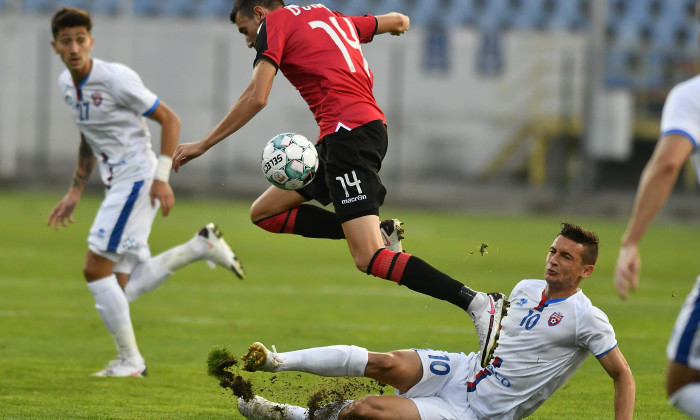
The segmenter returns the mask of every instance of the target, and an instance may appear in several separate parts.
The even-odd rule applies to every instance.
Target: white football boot
[[[384,245],[388,250],[399,253],[404,252],[400,241],[405,238],[403,237],[404,229],[402,228],[403,222],[397,219],[388,219],[380,222],[380,229]]]
[[[200,230],[197,237],[205,242],[209,247],[209,254],[206,260],[211,268],[215,268],[216,264],[220,265],[230,270],[242,280],[245,276],[245,272],[240,262],[235,254],[222,237],[222,234],[219,230],[213,223],[209,223]]]
[[[125,359],[118,359],[110,362],[105,369],[92,374],[92,376],[107,377],[142,377],[147,376],[147,368],[144,362],[140,362],[129,361]]]
[[[254,342],[249,346],[248,351],[242,358],[244,361],[243,369],[247,371],[254,371],[277,372],[282,364],[282,361],[277,354],[275,346],[272,346],[272,351],[269,351],[261,342]]]
[[[484,301],[479,307],[475,308],[470,307],[470,314],[475,326],[480,345],[481,359],[481,367],[484,368],[489,364],[494,355],[495,350],[497,346],[501,328],[501,321],[506,314],[510,304],[505,295],[500,293],[487,293],[479,292],[477,293],[486,299],[480,298]]]
[[[247,401],[239,397],[237,406],[240,413],[248,419],[255,420],[281,420],[285,419],[287,409],[284,405],[274,403],[262,397],[256,395]]]

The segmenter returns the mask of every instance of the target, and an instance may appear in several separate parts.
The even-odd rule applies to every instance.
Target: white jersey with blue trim
[[[137,73],[123,64],[107,62],[92,57],[92,68],[90,73],[77,87],[67,69],[59,76],[59,83],[65,102],[69,107],[77,125],[98,160],[102,179],[106,186],[119,182],[129,182],[152,177],[157,159],[151,147],[150,135],[144,116],[150,115],[158,106],[159,98],[145,86]]]
[[[681,134],[688,138],[692,143],[695,150],[691,157],[697,178],[700,182],[700,151],[697,144],[700,140],[700,75],[699,75],[676,85],[669,93],[663,108],[661,120],[661,137],[670,134]]]
[[[617,346],[614,330],[606,315],[591,303],[581,290],[567,298],[546,300],[543,293],[547,285],[544,280],[523,280],[515,286],[509,297],[511,304],[508,314],[503,320],[500,340],[492,364],[477,372],[474,378],[469,380],[467,396],[470,405],[479,418],[518,419],[530,415],[565,382],[569,379],[591,353],[600,358]]]

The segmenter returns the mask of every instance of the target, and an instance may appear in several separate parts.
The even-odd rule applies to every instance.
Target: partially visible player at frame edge
[[[438,350],[416,349],[377,353],[356,346],[340,345],[277,353],[275,347],[270,351],[262,343],[253,343],[243,357],[245,370],[273,372],[298,371],[324,376],[365,376],[394,387],[397,395],[370,395],[354,401],[340,401],[318,408],[316,418],[333,419],[413,420],[474,419],[518,419],[529,416],[575,373],[592,352],[614,383],[614,413],[617,420],[632,418],[635,404],[635,382],[631,370],[618,346],[613,328],[605,314],[590,302],[578,285],[593,273],[598,254],[598,237],[592,232],[575,225],[563,223],[547,254],[543,280],[533,279],[520,280],[510,295],[512,306],[504,321],[499,345],[493,362],[485,368],[480,367],[478,353],[450,353]],[[238,399],[238,409],[246,418],[261,420],[300,420],[308,418],[309,410],[303,407],[271,402],[259,396]]]
[[[373,76],[359,44],[371,42],[377,34],[401,35],[409,29],[409,18],[399,12],[376,16],[346,16],[318,4],[304,7],[288,6],[281,0],[236,0],[230,15],[249,47],[257,50],[251,83],[220,123],[201,141],[179,145],[173,157],[173,167],[175,171],[240,129],[265,107],[278,68],[307,101],[321,130],[317,145],[320,163],[316,178],[303,189],[291,191],[270,187],[251,206],[251,219],[257,226],[274,233],[292,233],[308,237],[346,239],[356,267],[363,272],[404,285],[410,289],[453,303],[472,315],[481,343],[489,350],[483,352],[486,362],[496,344],[501,319],[507,307],[505,296],[499,293],[488,294],[472,290],[414,256],[401,252],[398,223],[380,228],[379,209],[387,192],[378,174],[387,149],[388,141],[385,117],[373,95]],[[332,202],[336,213],[305,203],[313,198],[326,206]],[[388,239],[392,247],[386,247],[384,240]]]
[[[644,169],[640,179],[633,209],[625,232],[623,236],[615,273],[615,284],[621,298],[627,299],[628,290],[635,290],[639,283],[641,260],[639,253],[639,243],[652,220],[665,204],[686,161],[691,158],[697,176],[700,181],[700,152],[697,147],[700,140],[700,74],[677,85],[670,91],[664,105],[661,119],[660,138],[650,159]],[[698,276],[677,317],[667,348],[666,388],[670,404],[696,419],[700,418],[700,276]],[[700,22],[700,2],[696,2],[696,17]],[[700,33],[697,40],[700,45]]]
[[[53,37],[52,46],[67,68],[59,77],[59,84],[65,102],[80,131],[78,162],[72,185],[50,214],[47,223],[56,229],[73,221],[73,214],[94,166],[97,160],[106,191],[88,236],[88,251],[83,271],[89,289],[94,296],[97,311],[114,339],[119,357],[94,375],[101,376],[145,376],[146,364],[137,346],[130,316],[129,304],[141,295],[158,287],[178,269],[196,260],[207,260],[211,265],[220,264],[241,278],[245,275],[238,260],[212,222],[206,225],[188,242],[151,258],[148,239],[159,206],[166,217],[174,204],[174,194],[168,182],[172,155],[177,144],[180,127],[179,117],[152,92],[146,88],[136,72],[124,65],[90,58],[95,39],[91,36],[92,21],[88,12],[72,8],[62,8],[56,12],[51,21]],[[161,153],[158,159],[152,149],[150,136],[144,116],[151,118],[161,125]]]

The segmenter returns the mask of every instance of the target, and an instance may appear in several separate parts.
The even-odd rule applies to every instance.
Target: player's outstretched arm
[[[169,173],[172,166],[172,156],[176,148],[180,131],[180,120],[176,113],[167,105],[163,102],[160,102],[155,110],[149,117],[158,122],[161,126],[161,149],[159,159],[150,193],[151,205],[155,207],[157,198],[160,202],[163,216],[167,216],[174,204],[174,195],[171,187],[168,182],[169,178]]]
[[[78,162],[72,185],[64,197],[56,205],[50,214],[47,222],[47,226],[53,224],[54,229],[58,229],[60,224],[67,228],[66,220],[71,223],[73,222],[73,213],[78,204],[83,190],[87,182],[96,162],[96,158],[81,132],[81,140],[79,148]]]
[[[616,347],[598,359],[600,363],[614,382],[615,395],[614,400],[615,420],[621,420],[632,419],[634,410],[636,386],[631,370],[619,348],[620,347]]]
[[[210,148],[241,128],[266,106],[267,102],[277,70],[276,66],[266,59],[261,59],[254,69],[252,79],[247,88],[228,113],[206,137],[198,142],[181,144],[177,148],[173,157],[172,167],[177,173],[181,166],[204,153]]]
[[[679,134],[670,134],[660,139],[654,151],[641,176],[633,209],[626,231],[622,238],[622,245],[615,272],[615,285],[621,298],[626,299],[628,290],[633,290],[637,287],[641,264],[638,253],[637,248],[640,241],[650,223],[666,202],[676,182],[681,169],[693,150],[693,145],[689,139]]]
[[[376,34],[380,34],[389,33],[396,36],[404,34],[410,28],[410,21],[409,17],[397,12],[392,12],[384,15],[374,16],[377,20],[377,25]]]

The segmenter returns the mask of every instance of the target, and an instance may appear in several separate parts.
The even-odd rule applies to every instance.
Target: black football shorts
[[[341,129],[335,133],[325,136],[316,146],[319,156],[319,167],[314,180],[298,192],[308,200],[314,199],[324,205],[333,204],[338,219],[341,223],[367,215],[377,215],[386,195],[386,190],[379,176],[379,171],[388,146],[387,129],[382,120],[376,120],[350,130]]]

